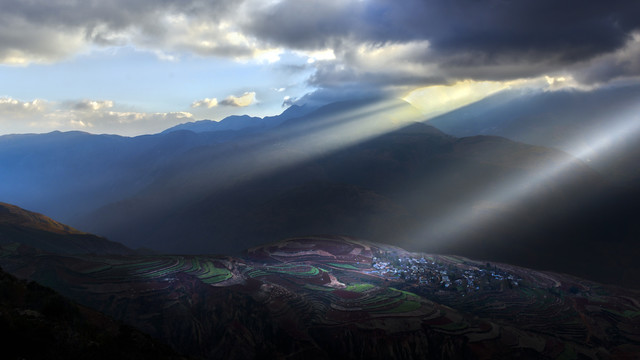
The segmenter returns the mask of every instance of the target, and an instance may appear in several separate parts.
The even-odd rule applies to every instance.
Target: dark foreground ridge
[[[76,304],[51,290],[36,283],[19,280],[0,269],[0,337],[2,341],[2,359],[9,359],[174,359],[182,359],[165,345],[137,330],[116,321],[98,312]]]
[[[503,264],[479,262],[460,257],[410,253],[399,248],[345,237],[323,236],[290,239],[250,249],[242,257],[161,255],[145,256],[28,254],[5,244],[0,252],[0,264],[14,274],[46,284],[76,301],[112,316],[165,341],[178,351],[191,356],[216,359],[278,358],[297,359],[351,358],[356,359],[610,359],[628,359],[640,353],[640,292],[598,284],[566,275],[537,271]]]

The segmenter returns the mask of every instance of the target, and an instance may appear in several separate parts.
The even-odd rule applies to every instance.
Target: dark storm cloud
[[[625,46],[633,31],[640,29],[640,2],[614,0],[610,1],[523,0],[517,1],[495,0],[408,0],[404,1],[376,0],[348,3],[341,1],[325,1],[301,2],[292,0],[282,2],[264,11],[260,17],[257,12],[245,24],[245,30],[272,43],[294,48],[313,49],[332,47],[346,53],[356,45],[362,43],[385,44],[427,40],[430,45],[429,52],[403,61],[438,64],[442,74],[449,78],[466,78],[498,80],[539,75],[575,65]],[[332,79],[317,73],[314,82],[319,83],[322,78]],[[398,83],[407,80],[406,74],[399,74]],[[388,81],[394,82],[393,77],[387,76]]]
[[[240,20],[245,31],[265,40],[294,49],[321,49],[335,46],[345,38],[357,31],[358,25],[362,21],[359,17],[363,6],[356,1],[333,0],[314,0],[302,1],[284,0],[271,7],[261,7],[250,10],[248,19]]]
[[[210,17],[216,17],[216,13],[223,15],[235,6],[233,2],[219,1],[183,0],[138,0],[134,1],[126,0],[73,0],[69,1],[61,0],[38,0],[30,1],[8,0],[0,0],[3,16],[22,18],[35,24],[75,27],[89,27],[101,23],[108,24],[111,29],[119,29],[140,25],[154,27],[154,23],[157,24],[158,16],[165,13],[183,14],[190,15],[206,13]]]
[[[79,52],[88,45],[117,46],[128,44],[160,52],[191,52],[199,55],[250,58],[265,49],[276,47],[303,51],[332,49],[336,56],[331,65],[315,62],[316,74],[308,81],[315,86],[332,87],[364,82],[376,86],[395,86],[453,82],[460,79],[498,80],[537,76],[562,71],[576,71],[583,82],[637,75],[637,64],[609,56],[630,43],[634,33],[640,31],[640,1],[494,0],[284,0],[277,2],[254,0],[219,1],[187,0],[87,0],[83,1],[51,0],[28,1],[0,0],[0,62],[52,61]]]
[[[591,83],[596,84],[601,83],[605,83],[612,80],[637,77],[640,76],[640,34],[635,34],[625,47],[615,52],[603,55],[576,69],[575,74],[576,78],[585,83]]]
[[[271,8],[256,10],[244,27],[258,36],[294,48],[320,48],[338,43],[345,39],[375,42],[429,40],[435,50],[442,53],[477,52],[488,54],[490,59],[500,54],[549,55],[567,62],[577,61],[618,48],[623,44],[631,32],[640,26],[640,2],[615,0],[605,1],[521,0],[517,1],[495,0],[394,0],[375,0],[355,2],[316,0],[303,2],[290,0],[281,2]]]
[[[616,0],[610,1],[587,1],[539,0],[504,1],[491,0],[485,1],[456,0],[452,1],[429,1],[418,11],[409,12],[405,22],[421,28],[421,35],[429,37],[434,48],[442,52],[479,52],[487,54],[491,57],[502,54],[547,55],[562,61],[572,62],[613,50],[623,45],[632,30],[637,29],[640,23],[640,3]]]
[[[390,93],[384,89],[360,84],[351,84],[333,88],[328,87],[319,89],[305,95],[289,104],[292,104],[318,106],[341,101],[359,99],[381,99],[389,97]],[[286,102],[283,105],[290,103]]]
[[[331,63],[321,63],[316,65],[317,71],[306,81],[309,85],[328,88],[359,84],[366,86],[370,86],[381,87],[391,85],[415,86],[446,83],[448,80],[440,75],[431,73],[427,71],[415,73],[408,70],[390,68],[384,69],[368,69],[362,70],[358,68],[357,64],[351,64],[355,66],[345,66],[341,64]]]

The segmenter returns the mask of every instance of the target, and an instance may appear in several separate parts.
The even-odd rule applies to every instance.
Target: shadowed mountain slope
[[[134,251],[117,242],[110,241],[104,238],[82,232],[53,220],[41,214],[31,212],[12,205],[0,202],[0,245],[10,244],[25,245],[42,251],[59,254],[80,254],[84,253],[105,254],[133,254]]]
[[[638,116],[640,103],[640,86],[632,85],[603,87],[595,91],[564,90],[541,92],[514,90],[505,91],[464,107],[431,119],[428,123],[450,134],[457,136],[492,135],[501,136],[531,144],[557,148],[580,157],[601,173],[608,179],[621,184],[636,187],[640,184],[640,169],[637,165],[640,159],[640,120]]]
[[[255,135],[274,127],[284,121],[311,112],[312,108],[296,106],[288,109],[278,116],[266,117],[262,119],[237,116],[227,118],[220,122],[201,122],[181,124],[160,134],[138,136],[132,138],[113,135],[95,135],[78,131],[41,134],[8,135],[0,136],[0,200],[48,214],[67,223],[73,223],[75,219],[106,204],[132,196],[153,181],[157,172],[162,170],[176,156],[199,146],[220,144]],[[252,119],[260,122],[261,126],[252,126]]]
[[[135,329],[114,320],[94,310],[81,306],[34,282],[19,280],[0,269],[0,336],[3,342],[2,351],[3,359],[144,359],[183,359],[170,348]]]

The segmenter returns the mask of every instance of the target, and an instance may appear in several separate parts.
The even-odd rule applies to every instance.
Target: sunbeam
[[[409,237],[435,248],[454,245],[450,241],[466,241],[460,235],[472,232],[482,226],[486,218],[482,213],[488,209],[508,209],[535,199],[538,189],[561,180],[563,176],[571,175],[573,169],[586,166],[581,160],[588,163],[591,157],[597,155],[602,157],[613,156],[612,151],[617,143],[638,141],[640,137],[640,106],[632,106],[610,119],[605,132],[601,127],[598,132],[593,131],[588,144],[576,145],[572,154],[540,163],[540,167],[523,175],[504,179],[501,183],[493,184],[487,191],[467,200],[465,206],[459,207],[452,211],[446,211],[433,218],[424,219],[424,226],[414,230],[413,235]]]

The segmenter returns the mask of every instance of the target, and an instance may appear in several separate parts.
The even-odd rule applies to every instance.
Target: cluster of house
[[[395,258],[391,256],[382,255],[381,257],[373,257],[372,265],[373,269],[372,273],[386,277],[403,279],[404,281],[434,288],[447,289],[462,291],[477,291],[483,289],[502,289],[506,286],[511,288],[519,286],[521,279],[505,271],[487,264],[486,268],[471,267],[465,268],[456,266],[452,264],[445,264],[419,257],[403,257]]]

